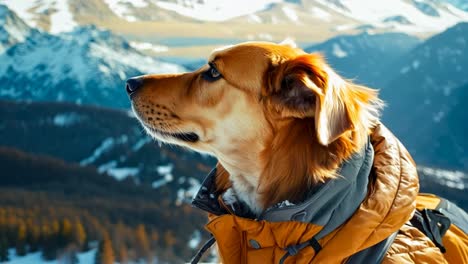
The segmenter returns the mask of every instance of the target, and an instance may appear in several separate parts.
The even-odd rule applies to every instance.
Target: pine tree
[[[153,250],[158,248],[159,246],[160,237],[159,233],[156,229],[152,229],[151,234],[151,247]]]
[[[78,219],[74,224],[72,230],[72,240],[75,245],[80,249],[78,250],[85,250],[87,247],[87,245],[85,245],[87,241],[86,238],[86,233],[84,228],[82,224]]]
[[[0,233],[0,262],[4,262],[9,261],[8,245],[6,239],[4,235]]]
[[[59,231],[54,222],[51,228],[47,225],[43,225],[41,229],[41,238],[40,240],[42,244],[42,257],[46,260],[53,260],[57,258],[58,245],[57,241],[58,233],[54,233]]]
[[[136,249],[137,257],[146,260],[147,262],[151,262],[151,256],[150,245],[148,237],[144,225],[141,224],[137,227],[136,232]]]
[[[168,248],[172,248],[176,243],[177,242],[175,237],[172,231],[171,230],[167,230],[164,235],[164,238],[165,244]]]
[[[72,225],[68,219],[63,219],[60,224],[60,229],[58,238],[58,242],[60,246],[64,248],[65,247],[69,245],[72,241]]]
[[[41,232],[40,227],[36,225],[32,225],[28,230],[29,230],[28,237],[29,251],[31,252],[35,252],[39,250],[40,242],[40,238]]]
[[[99,242],[99,245],[98,250],[96,254],[95,260],[95,264],[113,264],[114,262],[114,255],[111,242],[108,235],[104,235],[103,239]]]
[[[18,227],[16,241],[15,247],[16,249],[16,254],[19,256],[23,256],[27,254],[26,243],[26,237],[27,235],[26,226],[25,224],[21,222]]]
[[[123,264],[127,264],[129,259],[128,255],[128,251],[126,246],[123,242],[119,249],[118,254],[118,259],[119,263]]]

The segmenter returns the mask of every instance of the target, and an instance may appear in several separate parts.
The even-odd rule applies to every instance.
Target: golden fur
[[[194,72],[174,75],[143,75],[144,86],[132,97],[133,109],[147,131],[153,136],[163,141],[188,147],[197,151],[211,154],[218,158],[217,188],[224,190],[232,186],[240,199],[247,203],[254,212],[259,213],[269,206],[284,200],[299,202],[314,184],[336,177],[335,173],[340,164],[365,144],[371,129],[378,121],[378,111],[382,104],[374,90],[344,80],[334,72],[319,54],[309,54],[289,44],[277,44],[262,42],[248,42],[214,51],[208,60],[223,76],[218,80],[210,81],[202,77],[211,68],[207,65]],[[197,141],[188,141],[172,136],[175,133],[194,133],[199,136]]]

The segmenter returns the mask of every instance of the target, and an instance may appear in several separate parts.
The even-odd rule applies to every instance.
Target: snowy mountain
[[[56,35],[35,31],[26,38],[20,39],[24,41],[12,46],[7,50],[0,54],[0,79],[2,86],[0,97],[13,99],[32,100],[70,101],[78,103],[87,103],[119,107],[125,107],[129,105],[127,96],[123,88],[125,79],[129,77],[148,73],[177,72],[185,70],[177,65],[156,60],[143,54],[130,46],[126,40],[107,31],[99,29],[94,26],[86,26],[84,27],[76,27],[73,31]],[[7,29],[11,32],[27,32],[34,31],[18,21],[15,25],[5,24],[0,29]]]
[[[389,109],[396,109],[410,106],[420,102],[421,108],[415,110],[418,112],[423,112],[427,113],[427,117],[433,122],[438,122],[454,101],[453,96],[458,88],[468,82],[468,76],[466,72],[468,69],[468,55],[466,54],[468,50],[468,23],[461,23],[419,45],[403,57],[389,69],[388,76],[392,76],[389,82],[383,90],[382,94],[389,102]]]
[[[436,194],[455,203],[465,210],[468,210],[468,196],[465,194],[468,187],[468,175],[466,172],[454,170],[445,170],[432,167],[418,166],[418,174],[420,182],[420,192]]]
[[[437,32],[445,29],[460,21],[464,21],[468,18],[466,13],[446,3],[428,0],[383,0],[377,1],[355,0],[317,0],[317,1],[346,16],[354,19],[365,25],[366,24],[378,28],[384,28],[388,27],[397,31],[410,32]]]
[[[382,0],[378,1],[358,0],[269,0],[252,1],[244,0],[239,1],[197,0],[101,0],[79,1],[57,0],[18,0],[12,1],[0,0],[19,15],[30,26],[40,28],[54,34],[70,31],[75,27],[81,25],[94,24],[134,38],[149,41],[162,38],[190,37],[210,39],[225,38],[242,40],[255,39],[280,41],[286,37],[293,37],[301,42],[316,42],[341,34],[355,34],[363,31],[388,32],[404,32],[412,34],[427,36],[440,32],[461,21],[468,21],[468,13],[465,2],[458,0],[435,1],[431,0]]]
[[[466,137],[466,131],[468,131],[468,124],[462,120],[467,120],[468,116],[466,112],[466,100],[468,97],[468,83],[463,86],[458,87],[450,97],[452,101],[448,110],[439,115],[435,121],[431,122],[424,119],[415,123],[411,130],[417,135],[412,134],[405,136],[410,140],[407,144],[417,157],[422,164],[430,164],[433,166],[438,166],[448,168],[455,168],[461,170],[468,171],[468,137]],[[419,126],[423,126],[422,130]]]
[[[356,25],[369,24],[375,27],[392,28],[403,31],[440,31],[462,20],[468,19],[468,14],[447,3],[427,0],[410,1],[402,0],[367,1],[363,0],[329,0],[295,1],[268,0],[254,1],[244,0],[240,1],[194,0],[161,0],[157,1],[147,0],[134,1],[120,0],[103,0],[116,15],[129,21],[144,20],[149,18],[139,17],[139,9],[164,9],[168,11],[173,11],[180,15],[192,18],[201,21],[227,21],[241,17],[253,23],[259,23],[270,22],[274,24],[280,22],[285,22],[285,18],[293,23],[305,23],[312,18],[318,18],[325,22],[338,19],[358,22]],[[159,19],[155,17],[151,19]]]
[[[397,135],[401,138],[415,156],[425,156],[424,161],[428,164],[440,164],[441,160],[454,164],[461,165],[466,168],[466,162],[458,159],[466,159],[464,155],[453,158],[441,157],[435,152],[427,150],[425,144],[433,142],[427,146],[434,146],[433,141],[442,135],[449,136],[444,142],[450,140],[450,135],[456,128],[448,129],[447,117],[455,107],[461,107],[467,99],[468,65],[468,23],[461,23],[419,45],[405,55],[397,62],[388,68],[387,73],[391,78],[380,93],[388,106],[385,111],[384,118]],[[450,153],[458,153],[455,148],[468,149],[467,144],[457,146],[462,135],[459,135],[448,148],[445,152]],[[465,125],[460,120],[467,120],[466,112],[460,112],[459,120],[452,120],[453,124],[458,127],[457,131]]]
[[[445,0],[445,2],[449,3],[463,10],[468,11],[468,2],[465,0]]]
[[[356,35],[345,35],[336,37],[319,44],[311,46],[305,49],[308,52],[320,52],[325,55],[328,62],[336,70],[345,77],[353,80],[358,83],[365,84],[374,87],[382,87],[382,79],[386,78],[387,71],[387,67],[421,42],[418,38],[401,33],[392,33],[374,34],[363,33]]]
[[[172,11],[180,15],[202,21],[224,21],[241,16],[255,13],[266,9],[277,3],[281,2],[281,0],[264,0],[250,1],[246,0],[234,1],[220,1],[206,0],[202,1],[192,0],[187,1],[167,0],[152,1],[148,0],[133,1],[121,0],[103,0],[116,15],[129,21],[142,20],[149,19],[146,17],[142,17],[138,14],[140,9],[162,9],[168,11]],[[148,18],[151,19],[160,19],[156,16]]]
[[[21,0],[17,1],[1,0],[0,4],[4,4],[17,13],[29,26],[33,27],[46,28],[50,32],[54,34],[72,30],[77,24],[74,20],[72,11],[70,9],[70,3],[74,1],[62,0],[55,1],[53,0],[39,0],[35,1]]]
[[[23,22],[15,13],[10,11],[6,6],[0,4],[0,53],[4,52],[7,49],[16,44],[24,41],[32,34],[38,32],[32,29]]]

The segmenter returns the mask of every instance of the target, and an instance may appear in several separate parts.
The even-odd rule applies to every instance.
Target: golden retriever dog
[[[255,214],[259,214],[266,208],[283,201],[300,202],[309,189],[316,184],[335,177],[340,164],[365,145],[371,130],[379,120],[379,110],[382,105],[375,91],[343,79],[329,67],[320,54],[309,54],[289,43],[248,42],[213,51],[205,66],[193,72],[180,74],[139,76],[128,80],[127,91],[130,95],[134,112],[146,131],[153,137],[164,142],[184,146],[199,152],[208,153],[218,158],[217,188],[225,190],[231,186],[238,196]]]

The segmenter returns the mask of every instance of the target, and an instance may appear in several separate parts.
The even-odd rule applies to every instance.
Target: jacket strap
[[[212,236],[202,247],[193,258],[191,261],[191,264],[197,264],[200,260],[201,258],[204,254],[216,241],[216,239]]]
[[[322,248],[320,244],[314,236],[313,238],[300,244],[288,246],[288,247],[284,249],[287,251],[280,260],[279,264],[284,264],[285,260],[290,256],[293,256],[297,254],[303,249],[308,246],[311,246],[314,250],[316,255]]]
[[[442,253],[447,252],[443,244],[442,239],[446,232],[450,228],[451,220],[446,216],[439,211],[426,208],[422,210],[416,210],[412,219],[410,219],[410,224],[418,229],[431,239],[436,246],[440,249]]]

